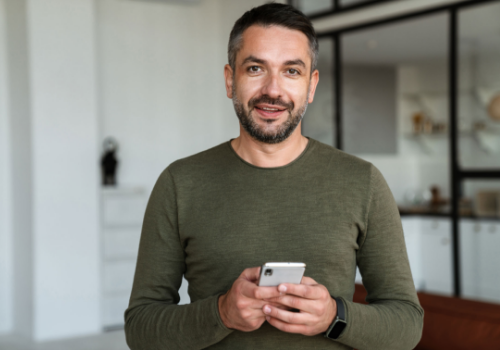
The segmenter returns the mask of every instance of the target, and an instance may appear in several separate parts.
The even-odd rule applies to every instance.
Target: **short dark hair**
[[[235,69],[236,55],[241,48],[243,32],[251,26],[256,25],[266,27],[273,26],[281,26],[289,29],[301,31],[308,38],[311,58],[311,72],[316,68],[318,56],[318,42],[316,34],[311,22],[303,13],[292,6],[278,3],[269,3],[254,8],[244,13],[235,23],[230,34],[228,46],[228,62],[234,72]]]

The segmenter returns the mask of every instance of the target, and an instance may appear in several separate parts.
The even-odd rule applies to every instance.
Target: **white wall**
[[[12,228],[9,233],[8,220],[0,222],[0,248],[13,253],[12,261],[2,252],[0,263],[0,332],[11,330],[38,341],[100,332],[100,258],[98,193],[100,181],[98,164],[103,136],[111,134],[121,142],[119,179],[122,184],[132,184],[151,189],[161,171],[171,162],[237,136],[238,124],[230,100],[226,98],[223,78],[227,41],[232,24],[246,10],[265,1],[204,0],[198,5],[185,6],[173,3],[136,2],[125,0],[0,0],[0,30],[4,25],[6,36],[0,38],[0,75],[9,77],[0,83],[0,140],[2,147],[0,151],[0,218],[11,213]],[[7,284],[11,275],[16,275],[12,288]],[[6,191],[10,188],[13,194],[10,202]],[[13,315],[9,318],[9,305],[13,306]]]
[[[8,111],[10,151],[10,181],[8,185],[11,189],[10,207],[11,219],[11,237],[13,257],[12,261],[13,288],[12,292],[13,326],[18,333],[28,337],[32,334],[33,326],[32,322],[33,316],[33,284],[32,209],[32,150],[30,108],[30,99],[28,57],[28,41],[26,29],[27,22],[26,13],[26,0],[5,0],[4,4],[6,12],[6,44],[8,77]]]
[[[11,223],[11,210],[10,203],[11,199],[10,186],[10,146],[9,131],[10,127],[8,117],[9,113],[8,100],[8,79],[6,41],[6,13],[4,0],[0,0],[0,77],[6,77],[0,80],[0,287],[0,334],[9,333],[12,329],[13,324],[12,313],[12,246]]]
[[[265,2],[261,0],[246,1],[206,0],[195,6],[167,3],[114,0],[104,0],[97,3],[98,27],[99,82],[101,97],[101,142],[105,136],[113,136],[120,142],[118,180],[121,185],[139,185],[151,190],[161,171],[174,160],[205,150],[239,135],[238,123],[230,100],[226,96],[222,69],[227,61],[227,41],[234,21],[246,10]]]
[[[169,3],[110,0],[97,1],[97,23],[100,105],[100,129],[99,148],[105,136],[113,136],[120,143],[118,177],[119,185],[145,188],[148,195],[162,170],[173,161],[207,149],[238,136],[239,128],[231,101],[226,96],[224,83],[223,68],[227,61],[227,41],[234,22],[248,9],[263,4],[263,0],[242,1],[226,0],[206,0],[195,6]],[[189,302],[186,280],[180,290],[181,304]]]
[[[102,137],[110,135],[116,138],[120,145],[118,179],[120,184],[142,185],[151,189],[162,170],[173,161],[208,148],[227,139],[228,134],[234,136],[237,129],[237,123],[221,113],[221,105],[224,101],[223,64],[220,60],[217,22],[221,15],[215,2],[205,1],[197,6],[190,6],[153,2],[147,3],[136,1],[107,0],[98,2],[99,29],[98,34],[102,123]]]
[[[94,2],[87,0],[29,0],[28,5],[32,104],[34,241],[34,339],[42,340],[100,332],[99,283],[98,186],[97,138],[98,128],[95,53],[95,15]]]

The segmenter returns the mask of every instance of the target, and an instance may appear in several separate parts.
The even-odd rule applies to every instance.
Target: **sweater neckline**
[[[313,147],[314,140],[306,136],[305,137],[309,140],[304,150],[293,160],[287,164],[277,167],[260,167],[252,164],[248,162],[239,156],[233,148],[231,142],[234,138],[231,139],[226,143],[230,150],[237,159],[246,165],[256,169],[268,171],[269,170],[278,170],[290,167],[297,163],[308,154]]]

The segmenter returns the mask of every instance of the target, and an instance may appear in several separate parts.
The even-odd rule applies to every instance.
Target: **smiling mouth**
[[[269,122],[274,120],[278,118],[282,113],[282,112],[286,111],[286,108],[280,107],[268,106],[264,106],[260,105],[262,106],[255,106],[255,109],[260,116],[260,117],[269,121]]]
[[[284,109],[275,108],[267,107],[259,107],[257,106],[254,108],[259,109],[265,111],[272,112],[276,112],[286,110]]]

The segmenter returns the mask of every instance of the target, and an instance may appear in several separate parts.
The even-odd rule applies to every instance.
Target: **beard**
[[[237,116],[244,130],[254,139],[260,142],[270,144],[276,144],[284,141],[290,136],[302,120],[308,105],[308,99],[293,115],[294,107],[294,102],[285,102],[278,98],[276,99],[266,95],[251,99],[248,103],[248,113],[245,109],[243,104],[236,96],[236,86],[233,85],[232,93],[233,97],[232,99],[234,108]],[[273,124],[277,121],[271,120],[267,120],[267,125],[261,126],[257,124],[252,116],[255,106],[260,103],[266,103],[285,108],[288,113],[288,119],[275,128]],[[307,94],[309,97],[309,88]]]

